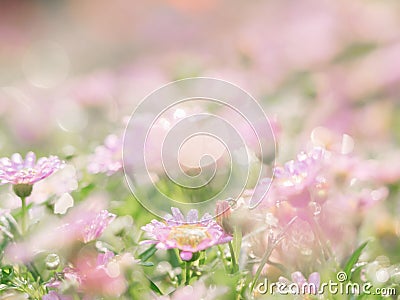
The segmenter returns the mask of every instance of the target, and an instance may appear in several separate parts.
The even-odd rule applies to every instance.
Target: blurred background
[[[336,132],[349,134],[357,138],[357,149],[372,155],[387,155],[395,148],[400,137],[399,98],[400,64],[400,2],[393,0],[373,1],[347,0],[257,1],[252,2],[215,0],[190,1],[180,0],[136,1],[120,0],[112,1],[27,1],[7,0],[0,3],[0,149],[3,154],[35,148],[47,152],[67,152],[92,150],[109,133],[124,127],[123,118],[130,115],[138,102],[149,93],[161,85],[177,79],[193,76],[210,76],[230,81],[245,89],[261,102],[270,118],[277,117],[282,128],[280,153],[293,152],[294,140],[309,138],[313,129],[320,126]]]

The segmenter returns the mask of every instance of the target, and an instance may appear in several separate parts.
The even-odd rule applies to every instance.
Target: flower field
[[[394,0],[301,0],[229,1],[225,0],[93,1],[37,1],[7,0],[0,3],[0,299],[88,300],[93,299],[205,300],[222,299],[400,299],[400,3]]]

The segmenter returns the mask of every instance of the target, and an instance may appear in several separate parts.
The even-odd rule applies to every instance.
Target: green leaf
[[[138,263],[143,266],[148,267],[154,266],[154,263],[150,262],[146,262],[142,261]]]
[[[6,282],[11,281],[14,276],[14,268],[11,266],[5,266],[1,268],[0,278],[2,283],[8,283]]]
[[[157,249],[155,244],[153,244],[146,250],[140,254],[139,253],[139,258],[142,262],[146,262],[146,261],[153,256],[158,249]]]
[[[80,189],[80,194],[83,198],[87,197],[90,193],[96,186],[94,183],[90,183]]]
[[[162,291],[158,288],[158,287],[151,279],[146,276],[146,277],[148,280],[149,281],[151,290],[160,295],[163,295]]]
[[[346,263],[344,268],[343,270],[346,274],[348,279],[350,279],[351,271],[351,270],[353,267],[358,261],[360,256],[361,256],[362,252],[368,243],[370,241],[365,241],[367,242],[362,243],[353,253]]]

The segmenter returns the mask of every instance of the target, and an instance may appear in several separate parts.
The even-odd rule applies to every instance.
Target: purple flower
[[[64,162],[62,161],[56,156],[43,157],[36,161],[36,156],[33,152],[29,152],[26,156],[24,160],[19,153],[12,154],[11,159],[6,157],[0,158],[0,185],[3,184],[10,183],[14,185],[24,184],[31,185],[49,176],[57,170],[64,166]]]
[[[88,171],[94,174],[101,173],[105,173],[109,176],[113,174],[122,169],[122,139],[115,135],[110,135],[105,138],[104,145],[99,146],[95,149],[95,153],[90,157],[90,161],[88,167]]]
[[[42,300],[71,300],[74,298],[71,296],[66,296],[58,294],[56,291],[50,291],[50,292],[42,297]]]
[[[301,272],[298,271],[293,273],[292,272],[291,277],[292,281],[291,281],[284,277],[279,277],[279,281],[287,286],[291,286],[293,284],[297,285],[298,289],[295,289],[301,294],[317,294],[320,284],[320,276],[318,272],[311,273],[309,276],[308,281]],[[289,290],[294,292],[292,288]]]
[[[162,249],[169,249],[176,248],[181,250],[180,255],[183,260],[187,261],[192,259],[194,253],[206,249],[215,245],[225,243],[232,240],[231,236],[224,232],[223,228],[215,222],[209,214],[205,214],[198,222],[198,211],[194,209],[190,210],[187,216],[186,221],[179,208],[171,208],[172,214],[165,217],[165,222],[161,222],[154,220],[150,223],[142,227],[142,230],[146,231],[152,240],[148,241],[144,241],[144,243],[155,243],[157,248]]]
[[[308,204],[310,200],[310,192],[319,185],[324,182],[324,177],[319,175],[324,163],[324,150],[321,148],[314,148],[311,152],[307,153],[303,152],[297,155],[297,160],[288,161],[283,167],[275,167],[275,177],[273,182],[272,189],[276,191],[277,195],[284,198],[280,200],[288,200],[294,207],[302,207]]]
[[[299,190],[303,188],[313,180],[316,173],[320,170],[321,166],[321,162],[324,156],[324,150],[320,148],[314,148],[310,153],[306,153],[302,152],[297,155],[297,160],[293,160],[285,163],[284,167],[275,167],[275,180],[282,186],[286,188]]]
[[[87,220],[83,230],[83,240],[86,244],[87,243],[96,239],[101,236],[101,235],[111,222],[115,219],[116,215],[115,215],[111,213],[106,210],[102,210],[92,219]]]

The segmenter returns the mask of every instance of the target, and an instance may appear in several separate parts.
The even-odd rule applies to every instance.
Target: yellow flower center
[[[196,224],[185,224],[173,227],[169,233],[168,238],[176,241],[179,246],[186,246],[188,245],[194,248],[198,246],[201,242],[208,238],[210,238],[210,234],[207,232],[207,228],[203,226]]]

